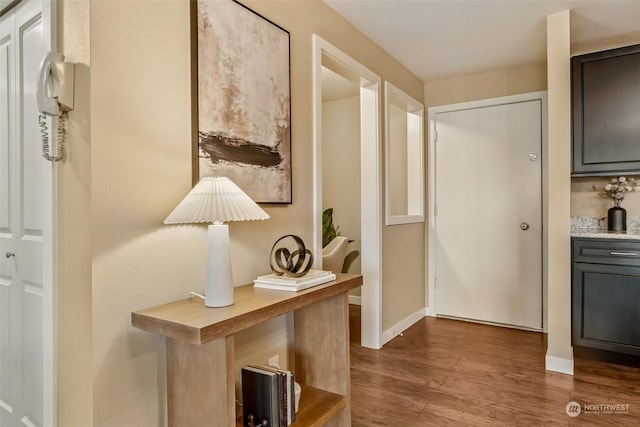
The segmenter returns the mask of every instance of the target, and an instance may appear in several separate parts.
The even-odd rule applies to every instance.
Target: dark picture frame
[[[193,175],[194,183],[205,176],[227,176],[258,203],[292,204],[291,118],[290,57],[290,33],[281,27],[238,2],[230,0],[198,0],[191,2],[191,31],[192,83]]]

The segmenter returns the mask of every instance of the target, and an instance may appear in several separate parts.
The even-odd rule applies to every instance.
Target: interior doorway
[[[323,140],[323,86],[326,78],[334,78],[356,93],[342,105],[356,123],[351,124],[356,128],[359,144],[350,145],[351,151],[350,157],[354,169],[359,171],[358,182],[351,191],[356,191],[352,198],[359,199],[360,253],[360,271],[364,278],[360,299],[362,315],[361,332],[363,346],[376,349],[381,347],[382,324],[381,319],[381,267],[382,263],[381,236],[382,225],[381,216],[380,120],[380,94],[381,78],[318,36],[313,35],[314,55],[313,71],[314,89],[314,225],[314,253],[322,254],[322,212],[327,205],[323,202],[324,185],[331,182],[323,176],[330,173],[332,158],[327,155],[336,147],[324,149]],[[316,257],[316,268],[321,268],[321,257]],[[354,112],[354,102],[360,111]],[[352,104],[350,108],[345,104]]]
[[[543,174],[546,131],[546,93],[533,93],[433,108],[429,111],[431,131],[431,184],[430,199],[433,215],[430,234],[433,286],[430,290],[430,305],[438,316],[451,317],[541,331],[544,325],[543,246]]]
[[[322,156],[329,161],[323,162],[322,179],[322,208],[325,219],[331,217],[332,227],[323,228],[323,250],[329,251],[333,246],[338,263],[329,262],[322,265],[324,269],[334,269],[344,273],[361,274],[361,184],[360,161],[361,154],[360,88],[358,79],[351,80],[322,65]],[[361,305],[361,288],[351,290],[349,297],[350,303]],[[333,244],[329,241],[333,238],[334,229],[337,235]],[[340,242],[346,238],[348,243]]]

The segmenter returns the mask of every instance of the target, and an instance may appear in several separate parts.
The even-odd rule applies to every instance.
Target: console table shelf
[[[341,395],[322,390],[302,384],[302,388],[299,412],[296,415],[296,422],[290,425],[290,427],[297,427],[301,426],[308,427],[320,427],[330,420],[342,409],[346,406],[346,397]],[[238,417],[235,427],[243,427],[242,421],[242,417]]]
[[[288,292],[254,288],[251,284],[235,288],[235,305],[215,309],[205,307],[202,300],[190,298],[138,311],[132,313],[132,325],[139,329],[164,335],[167,339],[167,397],[169,427],[209,427],[218,426],[237,427],[235,401],[234,334],[269,319],[291,312],[294,316],[294,352],[296,381],[302,384],[302,395],[295,427],[350,426],[350,384],[347,292],[363,283],[360,275],[339,274],[335,281],[298,292]]]

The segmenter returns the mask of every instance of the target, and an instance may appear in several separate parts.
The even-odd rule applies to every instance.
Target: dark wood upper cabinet
[[[573,176],[629,174],[640,174],[640,45],[626,47],[572,57],[573,147]]]

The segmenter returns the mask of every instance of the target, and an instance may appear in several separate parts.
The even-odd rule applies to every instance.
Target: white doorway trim
[[[542,111],[541,117],[542,137],[542,220],[543,227],[542,240],[542,270],[543,331],[547,331],[547,235],[548,231],[545,226],[548,222],[547,202],[548,184],[546,179],[547,173],[547,154],[548,150],[547,131],[547,91],[541,91],[475,101],[428,108],[428,119],[429,125],[428,140],[428,225],[425,229],[427,234],[426,238],[428,246],[428,259],[427,296],[428,300],[427,315],[433,317],[437,316],[436,285],[436,271],[437,221],[435,213],[436,168],[435,147],[435,118],[438,113],[521,102],[540,100]]]
[[[44,322],[44,353],[43,406],[44,426],[58,427],[58,304],[58,224],[57,163],[40,159],[47,162],[47,180],[49,187],[46,192],[45,206],[47,207],[45,216],[44,229],[49,232],[44,241],[43,254],[43,282],[45,286],[43,318]],[[57,42],[57,7],[58,1],[43,2],[43,33],[50,34],[48,51],[58,51]]]
[[[329,57],[350,73],[360,75],[361,147],[361,269],[364,281],[362,288],[361,305],[362,309],[361,346],[377,349],[382,347],[382,234],[381,185],[380,102],[381,78],[377,75],[314,33],[313,38],[313,157],[313,246],[315,254],[322,254],[322,60],[323,56]],[[320,268],[321,256],[317,255],[314,267]]]

